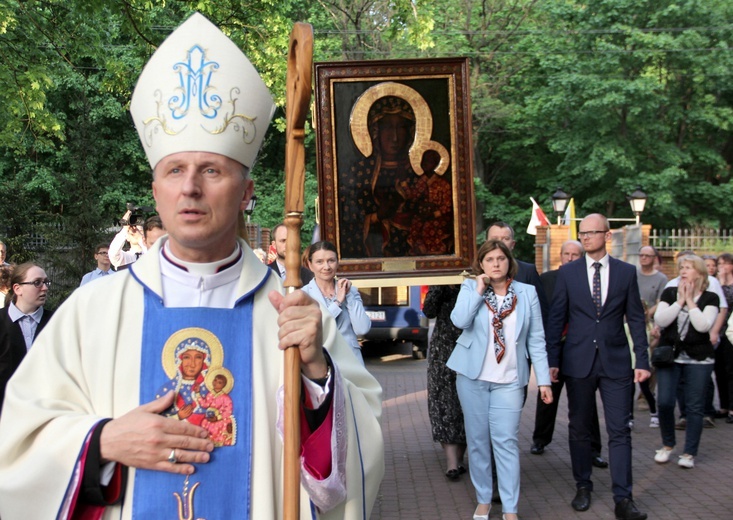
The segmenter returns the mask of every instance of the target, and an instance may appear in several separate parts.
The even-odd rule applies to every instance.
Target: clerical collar
[[[236,244],[233,252],[228,257],[214,262],[206,263],[197,263],[184,261],[176,257],[171,250],[169,241],[166,241],[162,249],[162,256],[172,265],[184,271],[200,276],[206,276],[215,274],[223,271],[231,267],[237,263],[243,253],[238,243]]]

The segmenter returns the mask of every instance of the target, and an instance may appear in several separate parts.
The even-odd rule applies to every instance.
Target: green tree
[[[724,156],[731,139],[730,73],[731,9],[729,2],[667,1],[595,1],[583,4],[571,2],[543,4],[542,18],[548,22],[547,29],[527,34],[516,48],[527,55],[531,64],[504,93],[517,109],[506,128],[507,136],[501,143],[494,164],[514,179],[520,172],[530,170],[545,201],[558,184],[576,197],[582,214],[597,210],[610,216],[631,217],[624,195],[640,184],[651,197],[643,220],[662,227],[702,223],[730,225],[724,201],[730,199],[730,161]]]

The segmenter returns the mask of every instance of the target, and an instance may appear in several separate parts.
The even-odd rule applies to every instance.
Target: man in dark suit
[[[0,410],[4,399],[5,389],[9,380],[22,361],[35,338],[48,322],[53,312],[43,308],[50,283],[43,268],[31,263],[25,263],[16,267],[10,281],[11,301],[0,310]]]
[[[639,293],[635,267],[609,256],[606,251],[606,241],[610,239],[608,220],[601,214],[591,214],[581,221],[578,234],[586,253],[586,257],[564,265],[558,272],[547,331],[548,356],[553,381],[558,381],[560,371],[565,378],[568,389],[569,441],[572,465],[577,491],[571,505],[577,511],[586,511],[590,506],[593,484],[591,480],[592,466],[591,436],[593,403],[598,389],[602,398],[609,441],[609,457],[616,518],[620,520],[645,520],[647,515],[639,511],[632,499],[631,435],[628,422],[631,414],[631,392],[635,383],[646,379],[650,376],[644,313]],[[624,326],[625,317],[634,345],[636,368],[632,367],[631,354]],[[567,334],[564,344],[562,338],[567,323]]]
[[[539,455],[543,454],[545,447],[551,443],[554,431],[559,399],[565,382],[561,374],[558,382],[552,382],[553,403],[545,404],[539,396],[536,404],[535,426],[532,438],[533,442],[530,450],[532,454]],[[592,463],[594,467],[605,468],[609,465],[601,456],[601,442],[598,416],[594,401],[594,414],[591,433]],[[561,247],[561,266],[583,257],[583,251],[581,243],[575,240],[566,240]],[[551,270],[541,274],[540,279],[550,302],[552,301],[558,270]]]
[[[287,229],[283,222],[273,228],[272,235],[273,238],[272,243],[275,247],[277,256],[275,260],[267,265],[276,272],[280,277],[285,278],[285,259],[286,251]],[[313,277],[313,273],[308,269],[302,266],[300,268],[300,275],[303,286],[307,285]]]

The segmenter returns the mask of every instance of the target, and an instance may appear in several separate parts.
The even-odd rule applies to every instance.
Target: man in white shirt
[[[159,216],[154,215],[147,218],[142,225],[126,225],[116,234],[109,246],[109,256],[111,264],[117,269],[125,268],[139,259],[155,242],[159,237],[166,234],[165,228]],[[122,249],[126,241],[130,243],[130,248],[127,252]],[[129,209],[123,217],[123,221],[129,219],[131,213]]]

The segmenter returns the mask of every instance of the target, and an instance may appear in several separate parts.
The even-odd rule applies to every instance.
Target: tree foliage
[[[650,196],[643,220],[659,227],[702,225],[729,227],[733,149],[733,53],[733,4],[725,0],[543,0],[254,0],[184,1],[140,0],[4,0],[0,15],[0,197],[0,234],[5,235],[14,261],[30,259],[40,251],[26,249],[34,232],[44,234],[54,265],[64,264],[71,280],[92,267],[90,252],[124,210],[125,202],[150,203],[150,172],[128,113],[130,96],[144,63],[168,34],[195,10],[204,13],[241,47],[261,73],[280,108],[254,173],[259,201],[253,220],[269,228],[282,218],[283,189],[285,70],[289,34],[294,21],[307,21],[315,27],[315,61],[469,56],[471,69],[475,185],[479,212],[478,233],[492,220],[501,219],[515,225],[525,256],[532,249],[520,232],[529,218],[529,196],[533,196],[549,211],[549,196],[559,184],[575,197],[579,214],[598,211],[617,217],[631,217],[624,195],[640,185]],[[316,183],[314,135],[308,130],[305,240],[314,227]]]

